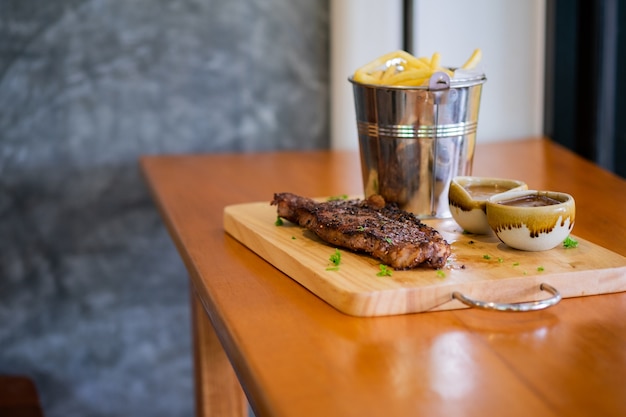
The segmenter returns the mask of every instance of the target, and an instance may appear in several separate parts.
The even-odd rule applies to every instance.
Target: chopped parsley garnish
[[[499,263],[503,263],[504,261],[505,260],[501,257],[499,257],[497,258],[498,262]]]
[[[274,224],[277,226],[281,226],[283,225],[283,221],[281,217],[277,216],[276,220]]]
[[[543,266],[539,266],[538,268],[537,266],[537,270],[538,272],[542,272],[544,271],[544,267]]]
[[[349,199],[347,194],[341,194],[343,195],[332,196],[328,198],[328,201],[345,200]]]
[[[391,238],[387,237],[386,236],[385,240],[387,243],[392,244],[393,242],[393,240]]]
[[[445,271],[441,269],[437,269],[436,274],[437,272],[437,277],[441,278],[445,278],[446,276],[446,275]]]
[[[357,231],[364,231],[365,229],[365,227],[363,226],[358,226],[357,229]]]
[[[339,266],[341,262],[341,252],[337,249],[335,249],[335,252],[331,255],[329,259],[333,266],[326,268],[326,270],[330,270],[335,271],[339,270]]]
[[[519,266],[521,264],[518,262],[514,262],[513,264],[514,268],[515,266]]]
[[[390,268],[383,264],[380,264],[379,267],[380,270],[376,275],[380,277],[385,276],[392,276],[393,269]]]
[[[487,254],[484,254],[483,257],[484,259],[489,260],[491,259],[491,255]]]
[[[578,245],[578,241],[570,236],[568,236],[563,242],[563,246],[568,249],[571,248],[576,248]]]

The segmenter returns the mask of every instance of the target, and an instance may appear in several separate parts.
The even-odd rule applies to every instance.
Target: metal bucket
[[[418,87],[403,87],[362,84],[349,78],[353,88],[364,191],[366,197],[377,194],[422,218],[445,218],[451,216],[448,203],[448,191],[451,179],[458,175],[471,175],[482,85],[486,80],[485,75],[464,79],[450,79],[445,72],[438,72],[432,75],[428,86]]]

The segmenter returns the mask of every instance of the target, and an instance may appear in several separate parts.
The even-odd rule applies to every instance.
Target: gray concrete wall
[[[185,270],[161,222],[138,169],[137,160],[141,154],[249,151],[276,149],[314,149],[328,147],[328,0],[0,0],[0,372],[32,375],[38,385],[47,416],[192,416],[193,398],[188,289]]]

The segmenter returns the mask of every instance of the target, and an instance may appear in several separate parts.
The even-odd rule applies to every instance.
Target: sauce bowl
[[[513,248],[528,251],[542,251],[552,249],[564,241],[569,235],[575,223],[575,200],[571,195],[561,192],[529,190],[521,190],[495,195],[487,201],[486,209],[487,221],[498,238],[506,245]]]
[[[492,230],[488,223],[486,215],[486,206],[487,200],[493,196],[501,193],[516,190],[527,190],[528,188],[524,182],[518,180],[497,178],[464,176],[457,176],[451,181],[448,198],[450,211],[455,221],[467,232],[477,234],[491,234]]]

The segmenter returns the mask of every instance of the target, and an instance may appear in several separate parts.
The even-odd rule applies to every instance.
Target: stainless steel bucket
[[[353,86],[362,173],[365,197],[380,193],[388,202],[395,202],[403,209],[411,212],[422,218],[443,218],[451,216],[448,204],[448,190],[451,179],[458,175],[471,175],[482,85],[486,80],[484,75],[463,79],[450,79],[445,72],[436,72],[430,79],[429,86],[417,87],[403,87],[362,84],[348,78]]]

